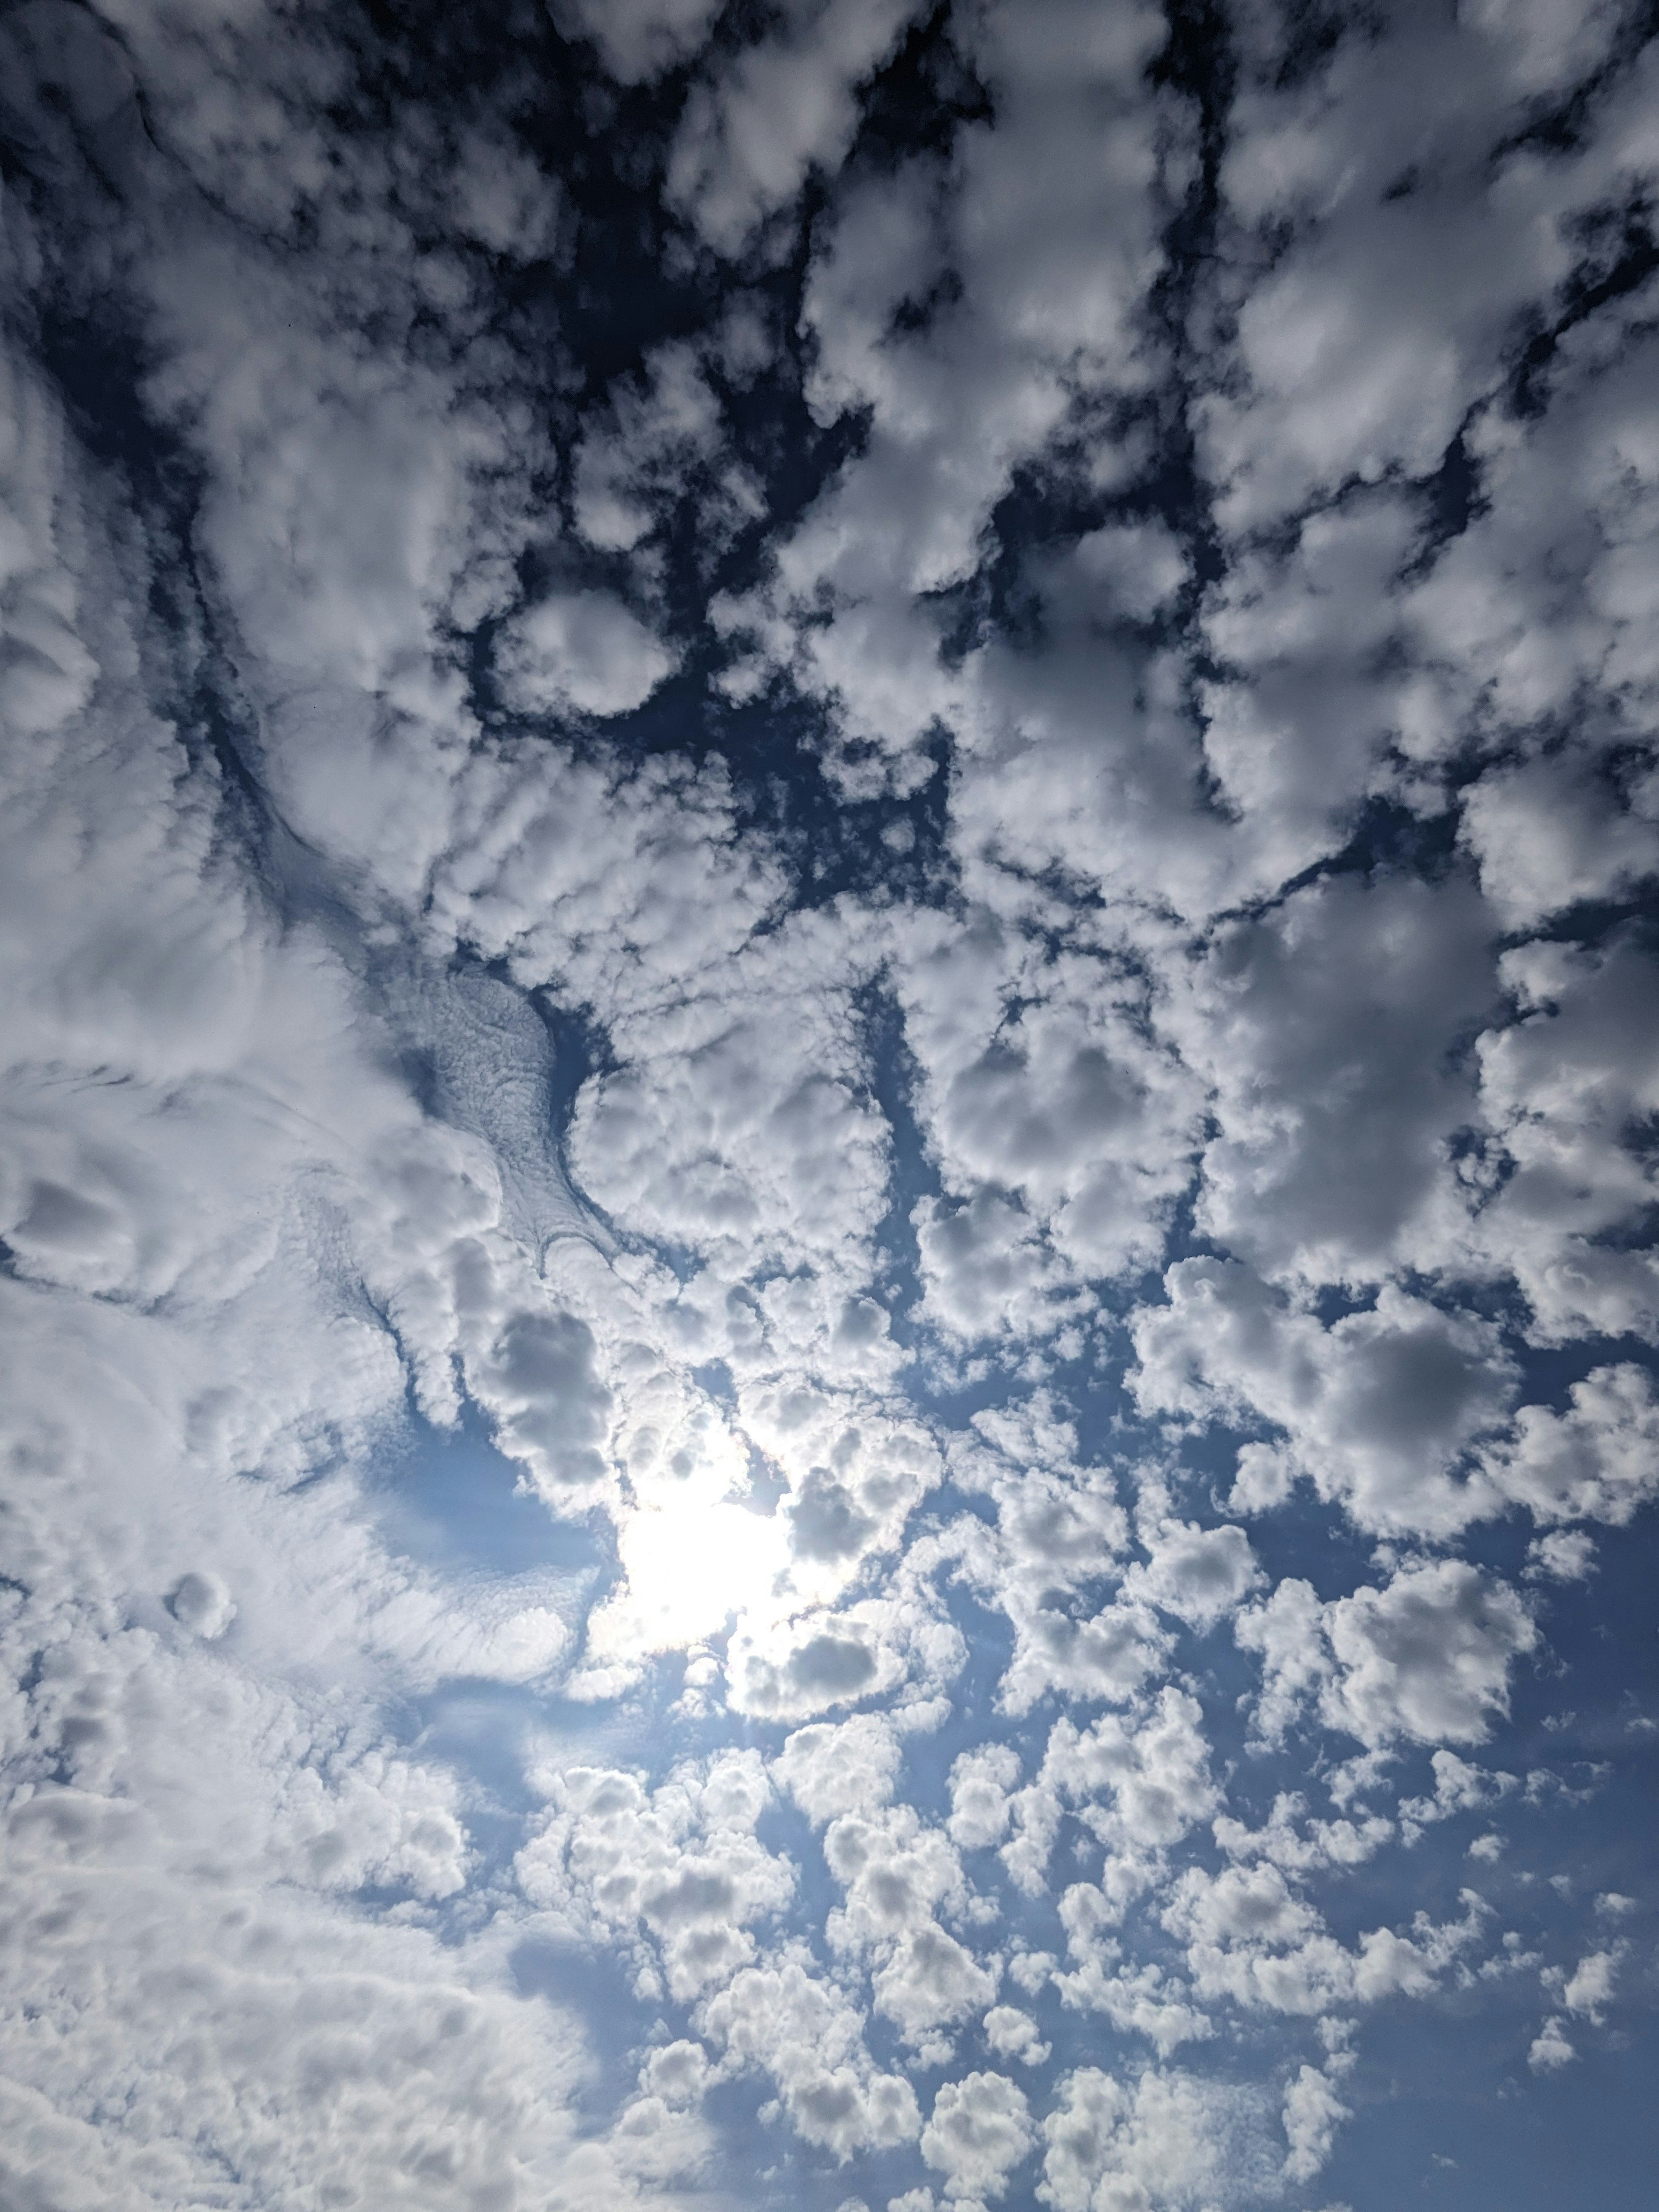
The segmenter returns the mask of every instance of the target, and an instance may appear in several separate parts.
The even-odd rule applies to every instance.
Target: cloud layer
[[[1463,2075],[1492,2158],[1509,2100],[1599,2084],[1583,2191],[1613,2205],[1639,2126],[1617,2054],[1652,2046],[1653,1961],[1637,1767],[1659,1728],[1644,1642],[1659,1466],[1656,966],[1659,52],[1638,10],[1518,3],[1347,11],[844,0],[562,0],[486,21],[183,0],[31,0],[0,22],[0,748],[1,1425],[0,2197],[30,2212],[377,2205],[472,2212],[704,2204],[1141,2212],[1390,2203],[1434,2168],[1398,2036]]]

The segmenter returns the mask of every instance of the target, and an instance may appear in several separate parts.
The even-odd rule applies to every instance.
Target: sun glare
[[[711,1499],[703,1486],[692,1482],[667,1503],[640,1508],[628,1516],[619,1533],[618,1548],[627,1582],[617,1601],[641,1651],[685,1648],[720,1632],[734,1615],[763,1625],[777,1609],[777,1589],[787,1566],[787,1523],[778,1516],[765,1516],[724,1497]]]

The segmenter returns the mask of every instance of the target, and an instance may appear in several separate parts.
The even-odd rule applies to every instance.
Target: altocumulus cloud
[[[1659,842],[1659,41],[1634,0],[1306,8],[1127,0],[517,0],[495,10],[304,9],[256,0],[25,0],[0,18],[0,2201],[21,2212],[540,2212],[678,2208],[1378,2212],[1471,2170],[1524,2212],[1577,2196],[1635,2212],[1651,2169],[1653,1636]]]

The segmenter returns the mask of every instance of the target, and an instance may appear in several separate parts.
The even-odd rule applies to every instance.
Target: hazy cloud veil
[[[233,0],[21,0],[0,15],[0,2205],[7,2212],[1016,2212],[1644,2209],[1655,2166],[1659,1207],[1659,35],[1637,1],[510,0],[480,8]]]

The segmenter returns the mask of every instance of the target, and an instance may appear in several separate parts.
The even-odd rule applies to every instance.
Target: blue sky
[[[1656,1551],[1659,471],[1659,47],[1643,9],[1517,0],[1346,9],[1043,0],[523,0],[495,11],[284,8],[258,0],[32,0],[0,21],[0,1334],[8,1368],[0,1480],[0,2202],[21,2212],[1358,2212],[1647,2205],[1654,2168]]]

